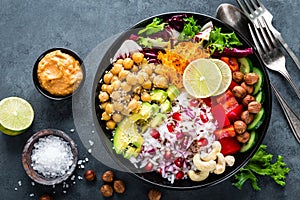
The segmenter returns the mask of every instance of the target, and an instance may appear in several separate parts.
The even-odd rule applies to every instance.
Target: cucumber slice
[[[254,88],[253,95],[255,95],[261,90],[263,83],[264,79],[262,71],[258,68],[257,67],[253,67],[253,73],[257,74],[259,77],[259,78],[258,82],[254,84]]]
[[[244,58],[238,58],[238,62],[240,65],[240,71],[244,74],[250,73],[251,72],[253,67],[252,63],[250,59],[246,57],[242,57]]]
[[[255,96],[255,100],[260,103],[263,104],[263,103],[265,99],[265,95],[263,91],[259,91],[257,95]]]
[[[249,130],[249,131],[258,129],[263,122],[265,117],[265,112],[263,107],[254,117],[254,120],[248,125],[247,130]]]
[[[240,152],[246,152],[254,147],[255,144],[257,140],[258,136],[258,135],[255,131],[251,131],[250,134],[250,136],[249,141],[242,145],[241,150],[240,148]]]

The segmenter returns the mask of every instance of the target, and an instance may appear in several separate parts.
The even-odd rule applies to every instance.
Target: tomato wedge
[[[239,66],[237,58],[229,57],[221,57],[220,59],[226,63],[230,68],[232,72],[239,71]]]
[[[232,123],[238,120],[239,120],[240,117],[242,112],[243,112],[243,105],[241,104],[239,105],[232,110],[226,114],[230,122]]]
[[[221,152],[224,156],[229,155],[235,154],[236,153],[240,151],[241,147],[240,143],[237,141],[235,137],[226,137],[219,140],[219,141],[221,144]]]
[[[218,123],[218,128],[221,129],[224,127],[228,126],[230,125],[230,121],[226,115],[225,111],[222,105],[220,104],[216,104],[218,105],[213,106],[211,110],[211,112],[214,118]]]
[[[234,126],[232,125],[225,127],[221,129],[218,129],[214,131],[214,134],[218,140],[228,137],[234,137],[236,134],[234,128]]]

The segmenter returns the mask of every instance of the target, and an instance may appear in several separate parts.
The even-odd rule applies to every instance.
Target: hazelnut
[[[106,182],[112,182],[114,178],[114,173],[111,171],[107,171],[105,172],[104,172],[102,176],[102,180]]]
[[[148,193],[148,199],[151,200],[160,200],[161,198],[161,192],[156,189],[151,189]]]
[[[114,191],[117,193],[121,194],[125,192],[125,185],[123,181],[121,180],[115,180],[113,184]]]
[[[257,74],[253,73],[249,73],[244,75],[244,79],[245,83],[249,85],[253,85],[258,82],[259,76]]]
[[[253,120],[254,119],[254,115],[248,112],[250,111],[247,110],[242,112],[240,118],[241,116],[241,120],[243,120],[246,124],[250,124]]]
[[[241,143],[245,143],[249,141],[250,137],[250,133],[246,131],[247,132],[245,132],[242,134],[236,136],[236,139]]]
[[[234,122],[234,127],[235,131],[237,134],[241,134],[245,132],[247,128],[247,127],[246,123],[240,120]]]
[[[247,85],[244,81],[241,85],[241,87],[242,87],[246,90],[248,94],[252,94],[254,90],[254,87],[251,85]]]
[[[87,170],[84,175],[85,179],[88,181],[92,181],[96,179],[96,173],[92,170]]]
[[[233,71],[232,77],[234,81],[238,83],[242,81],[244,78],[244,74],[242,72],[238,71],[234,72]]]
[[[100,189],[101,192],[104,197],[111,197],[113,194],[113,189],[110,185],[104,184],[106,185],[102,185],[102,187]]]
[[[48,194],[42,194],[44,195],[40,196],[39,200],[52,200],[53,198]]]
[[[247,92],[243,87],[239,86],[235,86],[232,91],[233,95],[238,98],[244,98],[247,94]]]
[[[255,101],[253,101],[249,103],[248,106],[248,111],[251,113],[256,114],[261,110],[262,106],[259,102]]]
[[[242,103],[244,106],[248,106],[249,103],[255,101],[255,98],[254,97],[250,95],[246,95],[242,101]]]

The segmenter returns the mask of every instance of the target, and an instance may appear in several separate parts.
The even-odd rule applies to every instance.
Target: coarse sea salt
[[[32,165],[33,169],[47,178],[53,178],[60,177],[66,174],[69,169],[73,163],[74,158],[72,153],[71,148],[68,143],[61,138],[56,136],[51,135],[39,139],[34,145],[32,152],[31,158],[32,162],[31,167]]]

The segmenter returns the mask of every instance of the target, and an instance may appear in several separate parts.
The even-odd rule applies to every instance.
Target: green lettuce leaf
[[[140,35],[144,33],[145,33],[147,37],[148,36],[158,32],[162,31],[167,23],[162,23],[162,21],[163,19],[158,18],[154,18],[152,22],[152,23],[149,24],[143,29],[138,32],[138,35]]]

